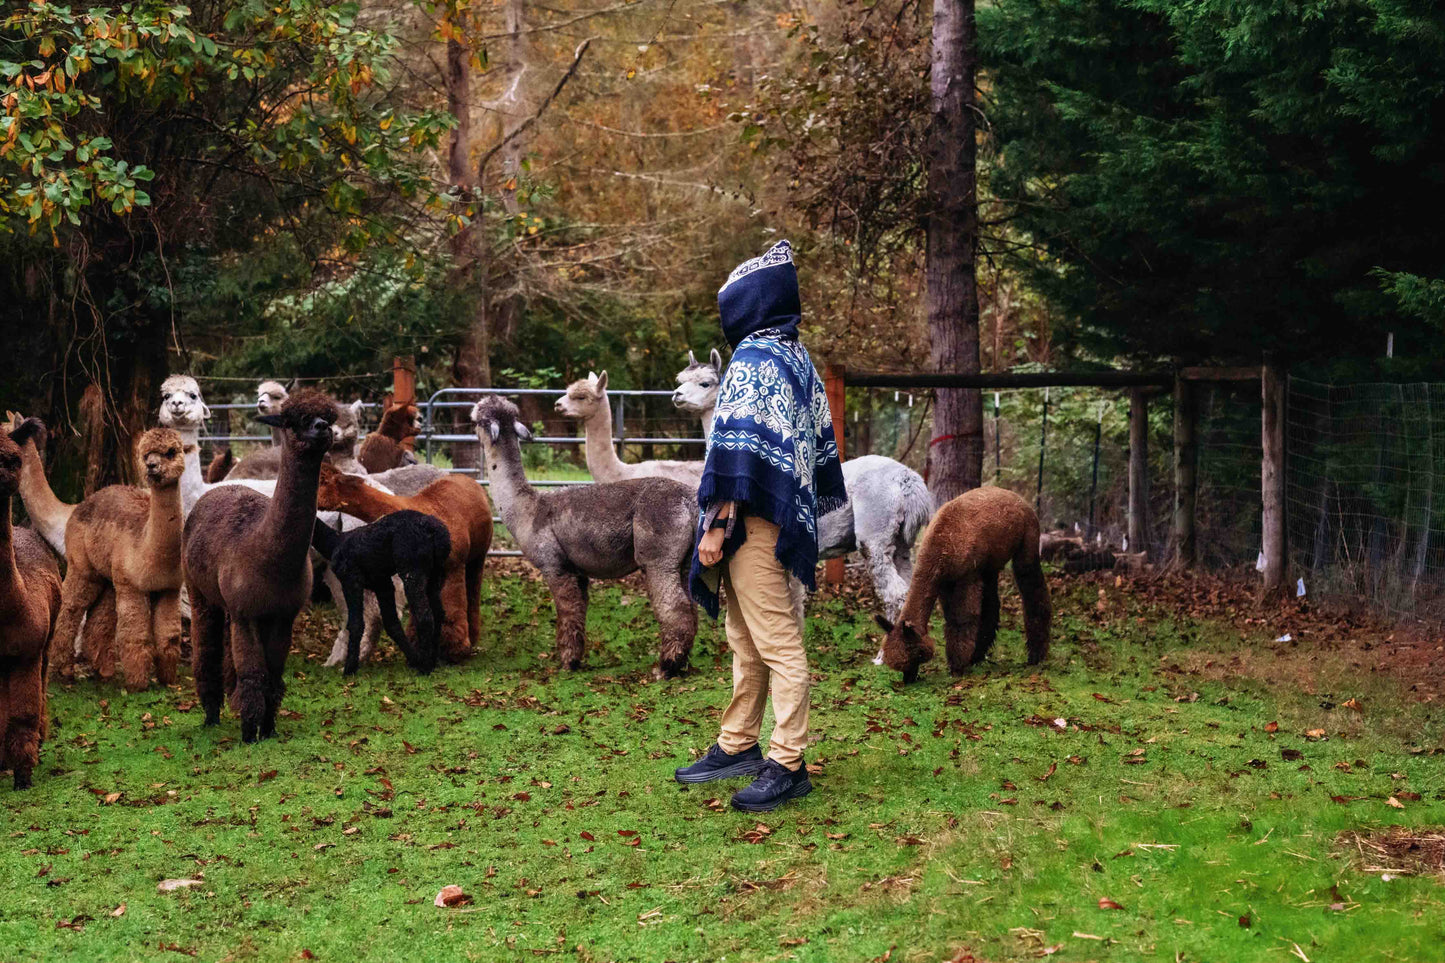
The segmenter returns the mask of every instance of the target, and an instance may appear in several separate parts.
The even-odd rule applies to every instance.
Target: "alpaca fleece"
[[[415,458],[408,445],[408,440],[420,433],[417,424],[419,409],[412,403],[401,405],[393,405],[386,408],[377,429],[363,440],[358,456],[359,461],[369,474],[375,474],[409,464],[415,464]]]
[[[106,586],[114,590],[115,625],[113,638],[86,633],[87,657],[99,676],[109,679],[114,673],[118,648],[123,682],[130,691],[147,688],[153,675],[163,684],[174,683],[180,656],[180,548],[182,509],[179,481],[186,467],[182,439],[173,429],[158,428],[145,431],[136,443],[136,461],[149,491],[125,486],[109,486],[89,496],[76,509],[66,527],[67,570],[50,658],[63,673],[72,669],[73,641],[88,613],[94,610],[104,613]]]
[[[348,635],[344,674],[349,676],[357,671],[363,627],[362,608],[364,591],[371,591],[377,599],[384,626],[413,668],[426,675],[436,666],[443,613],[442,589],[451,552],[451,539],[446,525],[441,520],[413,510],[400,510],[344,535],[318,521],[313,538],[316,548],[329,559],[346,597],[348,617]],[[412,616],[415,643],[410,640],[402,626],[394,604],[393,576],[400,577]]]
[[[880,615],[877,620],[887,634],[883,648],[884,664],[903,673],[905,682],[914,681],[920,665],[932,658],[936,647],[927,633],[934,605],[941,601],[944,613],[946,653],[951,674],[959,675],[986,656],[995,639],[999,620],[998,575],[1011,562],[1024,609],[1026,644],[1029,664],[1036,664],[1047,656],[1050,637],[1051,605],[1039,558],[1039,523],[1033,508],[1019,496],[1000,488],[988,487],[972,490],[943,505],[925,532],[909,592],[896,625]]]
[[[274,734],[276,715],[285,689],[284,672],[296,615],[310,598],[312,576],[309,556],[316,513],[317,480],[323,458],[330,447],[338,407],[327,395],[308,389],[289,395],[279,414],[262,416],[263,423],[282,429],[281,461],[274,496],[270,498],[243,486],[223,485],[202,495],[185,522],[183,558],[184,574],[192,609],[193,667],[197,696],[204,708],[206,725],[217,725],[226,688],[241,722],[242,740],[249,743]]]
[[[438,518],[447,529],[451,544],[440,595],[445,615],[440,632],[440,655],[452,663],[462,661],[473,653],[481,635],[479,603],[484,563],[492,540],[493,526],[490,504],[481,485],[471,479],[447,475],[411,497],[389,495],[366,484],[365,477],[344,474],[328,466],[322,466],[318,503],[327,510],[337,510],[373,522],[399,510],[410,509]]]
[[[0,432],[0,561],[0,769],[12,769],[15,790],[30,788],[41,744],[47,734],[46,683],[49,641],[60,606],[61,578],[57,560],[37,533],[11,527],[11,500],[19,489],[22,461],[20,447],[4,432]]]
[[[694,495],[690,487],[665,478],[644,478],[561,489],[542,494],[533,489],[524,477],[519,439],[531,437],[512,402],[492,395],[473,407],[472,418],[483,446],[492,493],[502,519],[529,561],[543,573],[557,609],[556,650],[559,665],[569,669],[580,668],[584,651],[589,579],[618,579],[640,569],[644,574],[647,595],[661,627],[658,675],[675,676],[686,668],[697,628],[696,614],[685,583],[693,552]]]

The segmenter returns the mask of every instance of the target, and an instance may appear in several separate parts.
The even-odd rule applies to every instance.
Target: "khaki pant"
[[[794,771],[800,766],[807,741],[809,705],[809,671],[803,641],[804,585],[784,569],[774,555],[779,528],[765,519],[745,515],[746,541],[726,563],[724,574],[727,607],[726,634],[733,657],[734,693],[723,715],[718,745],[731,755],[757,745],[770,688],[775,721],[768,757]]]

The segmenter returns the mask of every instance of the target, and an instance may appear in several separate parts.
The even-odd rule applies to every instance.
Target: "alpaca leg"
[[[908,582],[897,570],[894,555],[894,546],[891,540],[881,539],[876,542],[861,546],[862,553],[865,557],[876,596],[889,620],[895,621],[907,594]]]
[[[50,657],[52,665],[63,677],[74,677],[75,640],[81,628],[82,621],[104,589],[105,583],[99,580],[94,580],[79,572],[73,572],[63,583],[61,608],[50,642]]]
[[[345,628],[347,639],[346,653],[343,665],[343,675],[353,675],[357,672],[362,637],[364,633],[364,589],[359,573],[346,572],[346,580],[342,583],[347,617]]]
[[[445,619],[445,611],[442,598],[442,589],[445,582],[445,570],[439,567],[427,575],[425,594],[431,620],[431,636],[429,644],[432,654],[430,658],[434,666],[439,656],[441,628]]]
[[[8,759],[6,745],[10,714],[9,709],[9,678],[12,671],[8,668],[0,668],[0,770],[11,768]]]
[[[585,648],[585,634],[587,603],[587,580],[585,576],[565,572],[547,576],[547,582],[557,611],[556,636],[556,653],[559,666],[571,670],[580,669]]]
[[[995,641],[999,623],[1000,607],[998,588],[998,572],[984,573],[982,580],[982,593],[981,610],[977,642],[970,661],[973,665],[981,662],[987,655]]]
[[[324,664],[325,667],[334,667],[342,664],[345,660],[348,643],[349,608],[346,601],[343,587],[332,566],[328,565],[323,568],[322,579],[338,611],[340,626],[330,654]]]
[[[226,636],[226,613],[192,591],[191,598],[192,665],[196,692],[205,714],[204,725],[219,724],[221,706],[226,692],[223,664],[228,647]]]
[[[982,584],[979,578],[973,577],[943,587],[940,596],[945,622],[945,635],[946,651],[950,672],[956,676],[961,675],[969,664],[976,646],[982,598]]]
[[[4,732],[3,758],[13,771],[15,790],[31,787],[33,770],[38,764],[44,706],[43,688],[44,683],[42,658],[36,658],[32,661],[12,668],[0,682],[6,689]]]
[[[82,655],[102,679],[108,680],[114,676],[116,660],[115,644],[117,621],[115,591],[111,582],[104,582],[100,594],[87,611],[81,630],[80,650]]]
[[[437,655],[436,619],[428,594],[427,575],[419,572],[409,572],[403,580],[407,603],[411,613],[414,640],[408,637],[393,606],[383,605],[382,616],[387,625],[387,630],[405,656],[410,666],[423,674],[430,673],[435,667]]]
[[[696,611],[686,586],[685,573],[672,566],[665,565],[648,568],[644,572],[646,590],[661,631],[658,669],[663,677],[674,677],[681,673],[687,666],[697,627]]]
[[[359,652],[359,661],[369,661],[379,640],[383,627],[377,594],[369,590],[363,593],[362,602],[363,626]],[[389,583],[386,590],[395,593],[393,588]]]
[[[467,611],[469,644],[474,651],[479,644],[480,632],[480,597],[485,556],[467,563],[466,568]]]
[[[267,666],[258,623],[250,619],[232,618],[230,626],[230,645],[236,678],[235,697],[235,709],[240,717],[243,742],[250,743],[259,740],[267,706]]]
[[[181,639],[180,594],[178,590],[154,593],[151,610],[152,622],[151,634],[154,646],[155,673],[158,682],[163,685],[175,684],[181,653]]]
[[[285,665],[291,645],[294,623],[293,618],[282,618],[265,621],[259,627],[259,635],[264,652],[265,668],[264,708],[259,734],[261,738],[268,738],[274,735],[276,718],[285,690]]]
[[[1037,664],[1047,657],[1050,645],[1051,625],[1051,602],[1042,567],[1036,559],[1022,564],[1015,558],[1013,565],[1014,575],[1023,605],[1026,643],[1029,664]]]
[[[459,567],[448,571],[442,586],[443,618],[440,640],[440,656],[452,664],[463,661],[472,654],[468,643],[466,581],[465,570]]]
[[[129,691],[139,691],[148,687],[151,680],[151,670],[154,663],[151,634],[152,620],[149,594],[129,586],[117,585],[116,590],[117,634],[123,685]]]

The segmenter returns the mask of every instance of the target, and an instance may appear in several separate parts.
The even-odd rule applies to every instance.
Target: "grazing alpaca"
[[[876,619],[886,633],[882,654],[885,665],[902,672],[905,683],[916,679],[919,666],[931,658],[936,647],[927,632],[935,602],[942,601],[945,621],[946,652],[951,673],[957,675],[986,656],[995,639],[999,618],[998,576],[1010,561],[1023,604],[1028,662],[1035,665],[1048,655],[1052,611],[1039,557],[1039,522],[1033,509],[1020,497],[999,487],[973,489],[943,505],[924,534],[914,577],[897,624],[880,615]]]
[[[0,431],[0,540],[0,769],[12,769],[15,790],[29,788],[47,727],[46,684],[48,645],[60,606],[61,578],[57,561],[40,537],[30,529],[14,529],[11,520],[11,499],[19,490],[23,464],[21,449],[4,431]]]
[[[402,405],[392,405],[384,410],[378,428],[366,436],[361,445],[358,459],[368,473],[375,474],[406,465],[416,463],[414,455],[406,445],[407,440],[420,433],[418,422],[419,409],[412,403]]]
[[[109,486],[89,496],[75,510],[66,528],[67,569],[50,658],[62,673],[72,672],[73,642],[88,612],[105,603],[101,596],[108,585],[114,589],[115,624],[114,641],[118,647],[124,686],[132,692],[147,687],[153,674],[163,684],[174,683],[180,655],[181,622],[179,605],[182,510],[179,482],[185,467],[182,439],[173,429],[159,428],[147,430],[136,443],[136,459],[150,492],[127,486]],[[115,656],[109,639],[86,634],[87,643],[94,639],[96,648],[85,652],[98,674],[108,680],[115,672]]]
[[[704,461],[687,462],[658,460],[627,464],[620,461],[613,447],[611,410],[606,391],[608,374],[604,371],[573,383],[556,403],[555,410],[565,417],[582,420],[585,430],[585,461],[595,481],[604,482],[650,477],[670,478],[689,486],[695,492],[700,482],[704,466]]]
[[[184,529],[183,568],[192,610],[193,666],[197,696],[205,711],[205,725],[217,725],[229,667],[234,671],[233,705],[241,719],[242,740],[249,743],[274,734],[276,714],[285,688],[284,669],[296,616],[310,599],[312,575],[309,556],[317,510],[316,495],[320,465],[331,444],[337,406],[328,396],[308,388],[288,396],[279,415],[262,416],[263,423],[283,429],[281,470],[271,499],[239,485],[222,485],[204,494],[191,512]]]
[[[672,397],[674,406],[680,410],[697,414],[700,418],[705,438],[711,438],[713,420],[723,367],[720,352],[716,349],[712,349],[708,363],[698,362],[691,350],[688,354],[689,365],[675,376],[679,385]]]
[[[282,406],[289,394],[287,388],[275,380],[267,380],[260,383],[257,388],[257,414],[263,417],[279,415]],[[281,445],[283,437],[281,428],[271,427],[272,447]]]
[[[450,537],[450,552],[440,593],[445,615],[441,629],[440,650],[446,660],[457,663],[470,656],[480,638],[479,602],[484,562],[494,533],[491,510],[484,488],[472,479],[449,475],[428,486],[412,498],[383,493],[366,484],[367,477],[343,474],[326,465],[321,469],[318,504],[325,509],[341,511],[371,522],[397,511],[412,509],[437,518],[445,524]]]
[[[360,434],[360,418],[364,403],[358,400],[350,405],[337,405],[336,419],[332,427],[333,440],[325,459],[339,470],[350,473],[365,474],[365,470],[357,459],[357,451]],[[282,446],[274,446],[250,454],[240,460],[226,476],[225,481],[250,480],[271,480],[278,477],[282,458]],[[265,423],[274,415],[262,415],[257,419]]]
[[[222,481],[235,465],[235,460],[233,451],[229,445],[220,449],[214,453],[205,473],[205,480],[207,484],[214,484]]]
[[[561,489],[542,494],[530,486],[523,472],[519,440],[531,438],[528,429],[519,421],[517,406],[495,395],[476,403],[471,416],[483,448],[492,494],[502,520],[530,562],[542,572],[557,608],[556,650],[559,665],[568,669],[580,668],[584,651],[589,579],[618,579],[640,569],[661,631],[658,675],[675,676],[686,668],[696,631],[696,614],[687,588],[697,511],[694,488],[665,478],[645,478]]]
[[[385,627],[412,667],[424,674],[431,673],[437,661],[439,636],[445,613],[441,596],[446,567],[451,553],[451,541],[446,525],[437,518],[410,509],[389,514],[356,531],[341,535],[324,523],[316,524],[312,543],[329,561],[344,590],[349,617],[344,675],[356,673],[363,634],[362,613],[364,591],[373,592]],[[400,577],[412,615],[415,645],[408,639],[395,609],[392,577]]]

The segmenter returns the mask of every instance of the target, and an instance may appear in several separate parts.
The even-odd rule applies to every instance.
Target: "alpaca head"
[[[185,469],[184,446],[180,435],[170,428],[152,428],[143,433],[134,445],[137,464],[147,486],[153,488],[164,488],[176,485]]]
[[[9,498],[18,491],[21,468],[21,448],[11,437],[9,431],[0,431],[0,498]],[[9,509],[7,505],[4,510],[8,513]]]
[[[161,385],[161,403],[159,413],[159,420],[162,426],[180,431],[198,429],[212,413],[202,398],[199,386],[195,379],[188,375],[171,375]]]
[[[607,401],[606,394],[608,379],[607,371],[600,374],[590,373],[586,379],[581,379],[569,385],[566,392],[555,404],[555,411],[564,417],[586,421],[592,418]]]
[[[354,457],[361,432],[361,416],[364,406],[362,401],[358,400],[349,405],[336,403],[336,418],[332,428],[332,436],[331,451],[339,456]]]
[[[421,430],[419,409],[413,402],[401,405],[394,405],[384,410],[378,432],[402,439],[420,434]]]
[[[916,680],[919,667],[931,659],[935,652],[935,644],[927,634],[926,626],[922,632],[907,618],[900,618],[896,624],[881,615],[875,615],[876,623],[886,632],[882,652],[884,664],[893,669],[903,673],[903,681],[907,684]]]
[[[325,511],[337,511],[356,514],[368,487],[363,476],[344,473],[329,463],[323,461],[319,478],[317,502],[318,508]]]
[[[277,381],[269,380],[260,383],[257,388],[257,413],[263,416],[279,414],[282,406],[288,396],[288,390]]]
[[[471,414],[471,419],[488,459],[489,468],[494,467],[492,454],[495,443],[508,439],[531,440],[531,432],[520,419],[520,412],[516,405],[500,396],[493,395],[485,397],[474,405]]]
[[[286,442],[296,454],[319,459],[331,448],[333,441],[332,429],[338,417],[338,406],[326,393],[313,389],[301,389],[287,397],[278,414],[258,416],[258,421],[270,427],[284,429]]]
[[[9,437],[18,447],[23,448],[27,442],[33,443],[38,451],[43,450],[47,442],[48,430],[40,419],[33,417],[26,418],[15,412],[8,412],[9,423],[8,427]]]
[[[721,356],[717,349],[713,349],[708,362],[698,362],[690,350],[688,355],[689,365],[675,376],[679,384],[672,397],[673,404],[677,408],[687,412],[700,413],[715,407],[718,394],[722,361]]]

